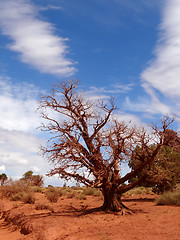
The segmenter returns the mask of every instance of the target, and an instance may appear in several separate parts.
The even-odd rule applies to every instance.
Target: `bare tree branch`
[[[117,207],[114,201],[116,194],[121,194],[127,191],[139,183],[145,176],[138,177],[140,172],[147,168],[154,160],[162,146],[169,143],[171,136],[167,136],[167,129],[174,120],[167,117],[162,120],[161,127],[153,126],[152,131],[149,135],[145,129],[139,129],[119,121],[113,117],[113,113],[117,108],[114,104],[114,100],[112,97],[110,101],[105,103],[101,100],[98,104],[90,99],[77,89],[78,86],[76,81],[67,81],[56,85],[51,95],[42,98],[39,109],[42,111],[41,116],[47,123],[41,124],[41,130],[49,132],[52,136],[49,140],[46,147],[42,148],[43,153],[54,166],[48,176],[57,174],[62,178],[67,180],[72,178],[86,185],[90,185],[96,187],[101,187],[104,195],[104,204],[105,208],[117,209]],[[121,166],[122,162],[129,161],[132,157],[134,153],[139,160],[140,164],[132,171],[121,177]],[[138,178],[133,184],[123,185],[126,182],[134,177]],[[82,174],[85,170],[89,173],[92,179]],[[136,146],[140,147],[142,151],[136,151]],[[152,148],[152,143],[155,146]]]

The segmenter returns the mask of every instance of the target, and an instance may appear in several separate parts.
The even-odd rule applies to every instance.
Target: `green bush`
[[[178,192],[167,192],[159,196],[156,200],[157,205],[171,205],[180,206],[180,191],[176,191]]]

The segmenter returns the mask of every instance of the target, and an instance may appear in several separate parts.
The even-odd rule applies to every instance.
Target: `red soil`
[[[124,203],[132,210],[133,215],[126,214],[124,215],[100,212],[94,212],[90,213],[86,211],[95,207],[101,206],[102,202],[101,198],[88,196],[86,200],[80,200],[73,198],[69,199],[65,197],[61,197],[58,202],[53,204],[54,212],[50,212],[49,210],[35,210],[35,205],[23,204],[20,202],[14,204],[14,203],[4,199],[0,200],[0,209],[4,218],[0,222],[0,239],[7,240],[27,240],[31,239],[44,240],[128,240],[180,240],[180,208],[173,206],[157,206],[154,201],[153,196],[137,196],[125,199]],[[37,194],[37,202],[47,202],[43,194]]]

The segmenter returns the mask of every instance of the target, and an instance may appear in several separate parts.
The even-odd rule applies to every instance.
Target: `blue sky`
[[[176,115],[176,127],[179,128],[180,120],[180,83],[179,79],[180,73],[180,18],[180,0],[174,0],[75,0],[5,0],[0,0],[0,128],[0,172],[6,172],[9,177],[18,178],[28,170],[32,170],[36,173],[45,174],[49,168],[49,164],[39,156],[39,146],[46,143],[45,135],[36,130],[41,121],[36,110],[41,95],[48,93],[54,83],[60,80],[73,79],[80,79],[80,88],[87,91],[94,96],[106,97],[111,95],[115,96],[115,100],[120,109],[121,118],[127,121],[131,120],[138,125],[145,123],[158,121],[163,114]],[[46,179],[47,184],[63,183],[55,178]]]

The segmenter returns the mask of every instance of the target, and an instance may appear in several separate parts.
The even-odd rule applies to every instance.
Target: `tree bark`
[[[102,208],[103,211],[118,212],[122,212],[123,215],[125,210],[129,210],[128,212],[130,212],[130,210],[122,203],[121,196],[121,195],[117,193],[115,189],[114,188],[106,189],[108,188],[104,189],[103,188],[104,202]]]

